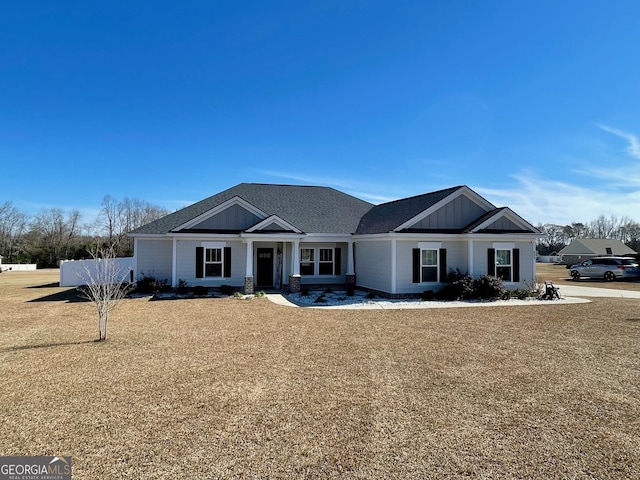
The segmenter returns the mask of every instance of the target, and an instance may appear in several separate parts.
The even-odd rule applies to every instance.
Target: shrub
[[[375,292],[368,292],[366,296],[367,299],[373,299],[377,296],[373,293]]]
[[[473,287],[476,298],[491,300],[502,298],[505,294],[507,290],[502,279],[492,276],[484,275],[473,281]]]
[[[327,287],[324,292],[325,294],[329,294],[333,293],[333,291],[331,287]]]
[[[302,287],[300,291],[301,296],[309,296],[309,288],[307,287]]]
[[[135,293],[150,294],[154,295],[161,292],[168,290],[167,280],[158,280],[152,276],[143,275],[141,279],[136,282]]]
[[[420,299],[422,301],[432,301],[434,298],[434,294],[433,290],[426,290],[421,294]]]
[[[233,295],[235,291],[235,287],[228,285],[224,284],[219,287],[219,290],[222,295],[226,295],[228,296]]]
[[[193,288],[193,292],[195,296],[207,296],[209,293],[209,288],[205,286],[199,285],[194,287]]]
[[[351,284],[347,284],[346,287],[346,295],[351,297],[355,295],[355,285]]]
[[[257,298],[261,298],[266,297],[266,292],[262,291],[259,291],[255,293],[255,297]]]
[[[475,296],[473,283],[473,279],[470,275],[463,273],[458,269],[448,271],[446,279],[446,283],[439,291],[435,293],[435,297],[439,300],[447,301],[451,301],[474,298]]]
[[[184,294],[188,292],[188,284],[185,280],[181,279],[178,281],[177,292],[180,294]]]

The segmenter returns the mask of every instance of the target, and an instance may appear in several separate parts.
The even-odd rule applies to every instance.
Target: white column
[[[171,284],[173,288],[177,287],[177,241],[178,241],[174,236],[173,240],[172,249],[172,282]],[[136,266],[136,271],[137,269],[137,264]]]
[[[394,294],[396,293],[397,285],[396,286],[397,281],[397,277],[396,266],[397,261],[396,257],[397,251],[397,240],[392,238],[391,243],[391,293]]]
[[[348,244],[347,249],[348,256],[347,254],[347,270],[346,274],[349,275],[353,275],[355,274],[354,267],[354,252],[353,248],[354,246],[354,242],[349,240]]]
[[[293,260],[292,267],[292,275],[296,276],[300,276],[300,240],[293,240],[293,249],[292,256]]]
[[[248,239],[246,242],[246,277],[253,277],[253,241]]]
[[[473,240],[469,240],[468,243],[468,273],[472,278],[476,278],[474,277],[473,266]]]

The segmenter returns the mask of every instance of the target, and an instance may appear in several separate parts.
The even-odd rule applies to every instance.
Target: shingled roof
[[[359,234],[367,234],[384,233],[392,231],[396,228],[453,193],[463,186],[457,186],[446,189],[390,202],[378,205],[370,209],[362,218],[359,224],[356,232]]]
[[[182,225],[235,197],[239,197],[269,215],[276,215],[306,233],[354,233],[362,216],[374,206],[362,200],[329,187],[242,183],[166,216],[132,231],[130,235],[160,235],[172,232]]]

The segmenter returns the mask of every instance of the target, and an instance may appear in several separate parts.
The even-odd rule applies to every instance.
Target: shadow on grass
[[[53,342],[40,344],[16,346],[12,347],[7,347],[0,349],[0,352],[7,352],[27,350],[49,348],[54,347],[74,345],[82,345],[86,344],[99,343],[98,340],[83,340],[85,341],[62,342]]]
[[[52,283],[45,284],[39,285],[35,285],[26,287],[26,288],[31,289],[51,288],[59,288],[60,286],[59,282],[54,282]]]
[[[73,288],[65,291],[58,292],[28,301],[28,303],[41,302],[60,302],[75,303],[88,302],[89,300],[82,294],[78,288]],[[37,287],[29,287],[32,288],[39,288]]]

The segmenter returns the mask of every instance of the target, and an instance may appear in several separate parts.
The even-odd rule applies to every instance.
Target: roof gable
[[[227,207],[235,202],[256,215],[258,221],[273,215],[302,232],[311,233],[354,233],[361,218],[374,205],[329,187],[262,184],[242,183],[164,217],[131,232],[132,235],[160,235],[192,228],[200,223],[210,221],[215,224],[214,217]],[[254,222],[250,225],[245,225],[242,230],[249,228],[258,222]],[[206,222],[202,226],[210,226]]]
[[[531,233],[540,234],[539,230],[507,207],[502,207],[489,212],[479,218],[465,228],[464,231],[471,233]]]
[[[174,231],[241,231],[252,226],[266,217],[266,214],[259,209],[237,196],[235,196],[227,201],[175,228]]]
[[[460,231],[474,219],[495,208],[491,203],[466,186],[458,186],[447,189],[382,204],[374,207],[364,216],[359,225],[357,233],[368,234],[407,231]]]
[[[572,240],[570,244],[566,246],[557,253],[560,255],[632,255],[638,253],[626,246],[622,241],[615,239],[604,239],[585,238]]]

